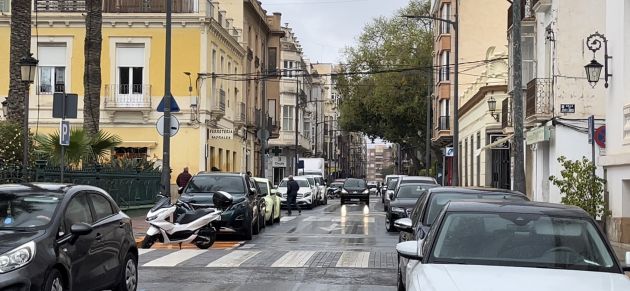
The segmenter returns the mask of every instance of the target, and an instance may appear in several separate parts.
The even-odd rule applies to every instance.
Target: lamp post
[[[27,88],[24,103],[23,136],[23,171],[25,175],[28,167],[29,161],[29,94],[29,85],[34,82],[38,61],[37,59],[33,58],[32,53],[28,53],[30,54],[20,59],[21,76],[21,80],[26,84]]]
[[[454,53],[454,85],[453,116],[453,142],[452,171],[452,182],[453,186],[459,186],[459,172],[458,168],[459,152],[458,146],[459,140],[459,98],[459,43],[459,32],[458,28],[459,6],[459,1],[455,0],[455,20],[446,19],[430,16],[408,15],[404,15],[405,18],[418,19],[428,19],[443,22],[452,25],[455,35],[454,40],[455,44]]]
[[[609,73],[608,66],[608,61],[613,57],[608,55],[607,44],[608,41],[604,35],[599,33],[600,32],[596,32],[588,37],[586,43],[587,47],[593,52],[593,60],[589,64],[585,65],[585,69],[588,81],[594,88],[596,84],[599,81],[602,69],[604,67],[605,87],[607,89],[609,85],[608,80],[613,75]],[[604,65],[600,64],[596,59],[596,52],[601,49],[603,42],[604,49]]]

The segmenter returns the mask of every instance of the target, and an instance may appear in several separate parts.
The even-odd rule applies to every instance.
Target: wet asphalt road
[[[300,216],[287,217],[284,209],[282,223],[269,226],[251,241],[236,245],[232,248],[203,250],[192,249],[154,249],[141,253],[139,263],[139,290],[335,290],[395,290],[397,257],[394,249],[398,239],[398,233],[386,233],[383,208],[379,197],[372,197],[369,207],[361,204],[341,206],[338,200],[329,200],[329,204],[309,210],[304,210]],[[232,241],[234,237],[227,236],[219,239]]]

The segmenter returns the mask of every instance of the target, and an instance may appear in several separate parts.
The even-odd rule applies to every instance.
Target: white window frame
[[[143,69],[142,76],[142,85],[151,84],[150,78],[150,65],[151,41],[150,37],[109,37],[109,56],[111,61],[110,66],[110,80],[117,83],[119,79],[118,73],[119,74],[117,58],[117,47],[125,45],[143,47],[144,51]],[[116,89],[115,92],[111,92],[111,97],[117,96],[118,91]],[[143,93],[138,95],[144,96],[145,92],[143,87]],[[70,88],[67,85],[66,88]]]
[[[294,115],[295,107],[292,105],[283,105],[282,112],[283,110],[283,123],[282,130],[285,131],[293,131],[294,129]]]
[[[71,69],[72,69],[70,60],[72,59],[73,37],[63,36],[45,36],[39,35],[39,37],[31,37],[31,51],[36,52],[35,58],[39,59],[39,52],[38,47],[47,46],[47,45],[54,46],[65,46],[65,53],[64,80],[64,91],[70,91],[71,85]],[[36,90],[31,90],[31,95],[42,94],[52,94],[53,92],[48,93],[40,91],[40,84],[41,72],[38,68],[36,76],[35,83],[37,85]],[[47,66],[50,67],[60,67],[58,66]],[[40,64],[40,66],[45,66],[45,64]],[[51,91],[55,91],[53,87]],[[41,41],[41,40],[46,39],[46,41]],[[36,42],[40,39],[40,42]]]

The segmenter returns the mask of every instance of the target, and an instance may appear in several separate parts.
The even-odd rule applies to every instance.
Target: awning
[[[153,148],[157,147],[158,143],[154,141],[123,141],[117,146],[115,147],[126,148],[142,148],[144,147],[149,148]]]
[[[481,148],[476,150],[475,152],[475,156],[479,156],[483,150],[491,149],[495,147],[503,144],[507,141],[513,138],[513,134],[511,134],[503,138],[496,140],[496,141]]]

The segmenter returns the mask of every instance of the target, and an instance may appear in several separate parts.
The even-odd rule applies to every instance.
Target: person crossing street
[[[287,187],[287,198],[288,216],[292,216],[292,205],[293,203],[298,210],[298,215],[301,215],[301,209],[297,202],[297,195],[300,187],[299,185],[294,179],[292,175],[291,174],[288,178]]]

